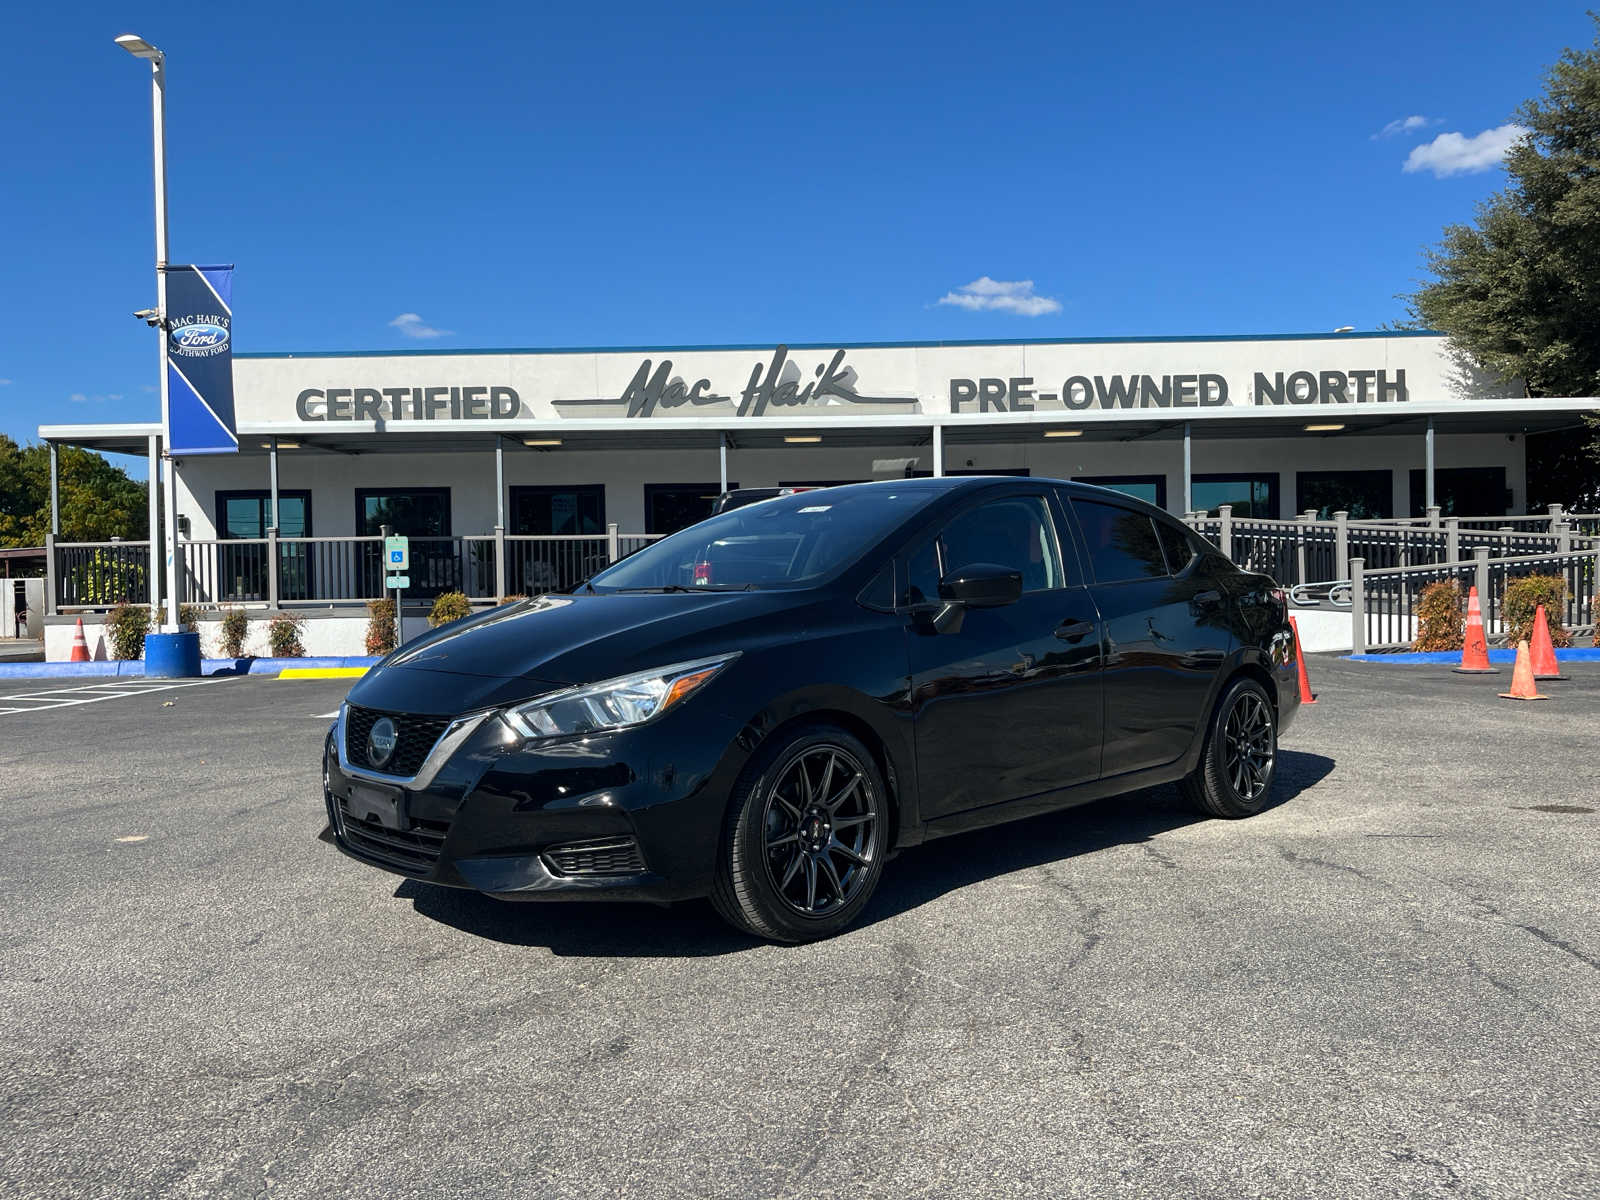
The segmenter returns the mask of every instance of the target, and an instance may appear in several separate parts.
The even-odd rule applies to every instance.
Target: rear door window
[[[1155,522],[1147,514],[1102,502],[1073,498],[1071,502],[1080,527],[1096,582],[1101,584],[1164,577],[1169,573],[1165,555]]]
[[[1164,551],[1169,572],[1174,575],[1182,573],[1197,554],[1192,542],[1186,531],[1161,520],[1156,520],[1155,524],[1160,542]]]

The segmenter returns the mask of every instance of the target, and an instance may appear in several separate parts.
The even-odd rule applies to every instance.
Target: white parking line
[[[109,683],[82,685],[45,691],[0,695],[0,716],[26,712],[36,712],[145,695],[152,693],[219,683],[221,679],[210,679],[165,683],[130,679]],[[24,707],[16,707],[19,701]]]

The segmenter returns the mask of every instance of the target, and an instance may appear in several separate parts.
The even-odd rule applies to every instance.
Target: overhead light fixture
[[[786,435],[784,438],[785,443],[794,444],[807,444],[820,443],[823,439],[818,435]]]
[[[1346,427],[1344,423],[1315,423],[1305,425],[1303,429],[1307,432],[1334,432],[1343,430]]]
[[[114,40],[117,44],[136,57],[148,60],[155,60],[163,57],[162,52],[144,39],[135,34],[125,34],[117,36]]]
[[[300,448],[300,443],[296,441],[279,439],[276,444],[278,449],[296,449]]]
[[[1083,431],[1080,429],[1049,429],[1044,431],[1044,437],[1049,438],[1077,437],[1082,435]]]
[[[526,438],[522,440],[525,446],[538,448],[541,447],[547,447],[560,446],[563,441],[559,438]]]
[[[1350,325],[1345,325],[1336,328],[1332,331],[1335,333],[1349,333],[1355,331],[1355,327]]]

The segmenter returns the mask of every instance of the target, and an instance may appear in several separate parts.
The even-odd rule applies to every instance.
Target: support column
[[[505,525],[505,501],[504,460],[504,438],[497,434],[495,444],[496,513],[496,527],[502,529]]]
[[[1192,494],[1192,430],[1190,422],[1185,422],[1183,428],[1183,469],[1182,473],[1183,487],[1183,510],[1186,514],[1193,511]]]
[[[1364,589],[1364,559],[1359,556],[1350,560],[1349,565],[1352,631],[1352,653],[1361,654],[1366,652],[1367,642],[1367,630]]]
[[[728,457],[728,438],[726,433],[719,433],[720,485],[720,492],[725,493],[729,490]]]
[[[48,443],[49,463],[49,495],[51,519],[50,524],[50,532],[59,539],[60,533],[58,460],[58,445],[53,441]]]
[[[275,529],[279,528],[279,486],[278,463],[278,439],[274,436],[271,440],[269,451],[269,527]]]
[[[936,423],[932,428],[932,473],[934,477],[942,477],[944,473],[944,459],[943,426]]]
[[[162,548],[163,542],[160,512],[160,435],[152,434],[147,437],[147,459],[148,481],[147,488],[148,542],[147,574],[149,602],[153,615],[153,624],[159,626],[162,598]]]
[[[1425,508],[1430,509],[1434,507],[1436,502],[1435,483],[1435,434],[1433,417],[1429,416],[1427,420],[1425,455]]]

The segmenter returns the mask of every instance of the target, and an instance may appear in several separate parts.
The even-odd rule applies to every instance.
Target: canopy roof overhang
[[[520,421],[438,420],[434,421],[246,422],[238,428],[241,453],[264,454],[276,443],[281,453],[306,451],[351,454],[482,452],[501,442],[509,449],[523,449],[527,440],[558,443],[531,449],[606,451],[713,449],[724,435],[733,449],[782,448],[796,438],[821,438],[801,444],[826,447],[928,445],[938,425],[947,445],[1043,443],[1065,430],[1077,430],[1074,441],[1180,440],[1187,426],[1193,439],[1343,437],[1359,435],[1422,435],[1431,423],[1436,434],[1529,434],[1581,429],[1584,416],[1600,415],[1600,398],[1583,398],[1224,407],[1199,409],[1153,409],[861,416],[813,410],[804,422],[784,417],[737,418],[733,417]],[[145,454],[160,424],[40,425],[41,440],[112,453]],[[1308,430],[1307,426],[1340,426],[1336,429]]]

